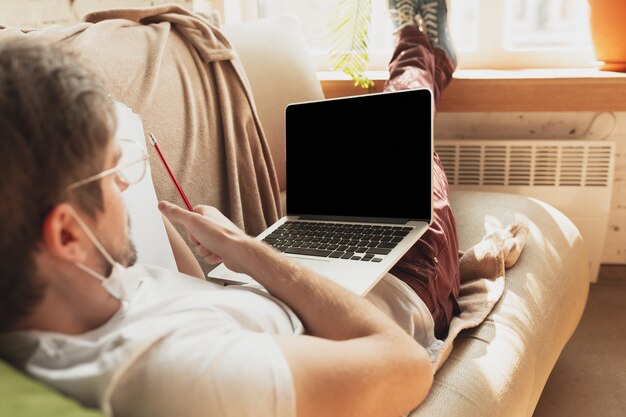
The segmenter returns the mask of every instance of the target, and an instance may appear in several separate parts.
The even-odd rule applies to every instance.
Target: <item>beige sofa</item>
[[[583,242],[578,230],[564,215],[545,203],[517,195],[452,191],[452,203],[457,220],[461,249],[466,248],[477,242],[491,227],[506,225],[514,220],[523,220],[531,227],[528,242],[518,264],[507,272],[504,294],[481,326],[463,332],[455,339],[453,352],[436,375],[434,385],[425,402],[411,416],[531,416],[548,377],[563,348],[578,324],[586,302],[589,285],[588,261]],[[291,102],[322,99],[323,95],[306,43],[294,18],[282,17],[269,20],[223,27],[239,55],[249,79],[261,122],[268,139],[283,196],[286,190],[284,151],[284,106]]]

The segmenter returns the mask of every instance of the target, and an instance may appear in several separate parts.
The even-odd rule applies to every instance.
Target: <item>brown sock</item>
[[[494,278],[503,275],[505,270],[513,266],[517,261],[523,249],[528,233],[528,227],[521,223],[513,223],[506,228],[489,233],[477,244],[462,254],[460,261],[460,275],[462,281],[467,280],[481,278]]]

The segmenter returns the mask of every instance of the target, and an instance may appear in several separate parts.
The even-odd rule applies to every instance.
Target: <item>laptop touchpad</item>
[[[293,256],[289,256],[289,258],[298,263],[312,270],[317,272],[321,272],[326,269],[329,264],[329,260],[317,260],[306,258],[302,258]]]

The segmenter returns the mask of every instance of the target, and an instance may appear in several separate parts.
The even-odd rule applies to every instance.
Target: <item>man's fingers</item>
[[[188,211],[183,209],[176,205],[166,201],[159,201],[158,206],[159,210],[171,221],[175,222],[180,223],[186,226],[192,218],[193,214]]]
[[[195,249],[198,254],[203,258],[209,255],[213,254],[214,253],[203,246],[199,245],[195,247]]]
[[[214,254],[209,255],[205,256],[207,257],[203,257],[204,260],[207,264],[214,265],[222,262],[222,258]]]
[[[200,243],[192,234],[188,232],[187,235],[189,241],[195,246],[199,245]]]

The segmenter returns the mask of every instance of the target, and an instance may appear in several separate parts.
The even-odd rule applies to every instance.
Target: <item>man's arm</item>
[[[229,269],[251,275],[273,295],[291,307],[304,323],[310,336],[281,336],[275,337],[288,361],[295,385],[298,416],[397,416],[412,409],[424,399],[432,382],[432,370],[427,354],[423,348],[370,303],[322,276],[290,261],[266,245],[246,235],[214,208],[205,206],[195,207],[196,213],[188,212],[168,203],[161,202],[159,206],[163,213],[172,220],[182,223],[199,244],[196,248],[201,256],[210,263],[224,262]]]
[[[424,399],[432,382],[432,369],[427,355],[422,347],[367,301],[320,275],[288,260],[269,247],[263,245],[262,249],[255,247],[247,260],[244,272],[252,276],[267,288],[269,292],[289,305],[302,320],[310,336],[284,336],[276,338],[290,366],[296,390],[298,416],[398,416],[412,409]]]
[[[179,272],[202,279],[205,279],[204,274],[201,267],[190,249],[181,236],[168,219],[164,216],[162,216],[163,220],[170,244],[172,248],[176,264]]]

